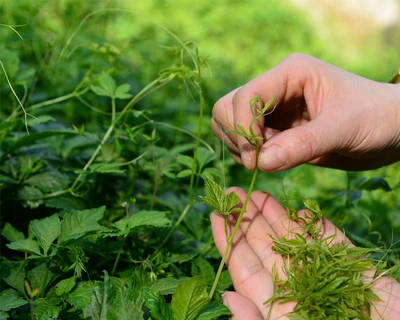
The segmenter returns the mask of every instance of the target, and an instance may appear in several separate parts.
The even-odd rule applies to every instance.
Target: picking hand
[[[269,234],[275,238],[282,236],[289,237],[291,233],[303,230],[303,226],[288,218],[286,210],[272,196],[256,190],[252,195],[247,207],[246,212],[232,246],[230,254],[227,260],[227,265],[236,292],[226,292],[223,296],[224,302],[233,314],[233,320],[251,320],[266,319],[270,306],[263,303],[274,294],[274,288],[272,276],[272,269],[274,264],[281,280],[286,276],[282,273],[283,258],[277,252],[272,250],[273,243]],[[371,288],[382,301],[376,301],[371,308],[371,319],[400,319],[400,285],[394,278],[383,276],[374,282]],[[214,212],[211,216],[212,230],[217,248],[222,255],[226,246],[226,239],[224,227],[224,218]],[[350,241],[328,220],[322,220],[321,237],[325,238],[331,235],[335,235],[333,243],[347,243],[351,245]],[[274,303],[272,308],[271,319],[288,319],[284,315],[292,311],[296,302],[282,304]],[[238,188],[231,188],[228,192],[235,191],[243,203],[246,195],[244,191]],[[233,229],[234,221],[230,221],[230,228]],[[303,210],[299,215],[305,215]],[[231,214],[232,220],[236,219]]]
[[[268,172],[284,170],[305,163],[349,170],[363,170],[377,168],[400,160],[400,85],[380,83],[363,78],[345,71],[312,57],[300,54],[292,54],[276,66],[220,99],[214,106],[211,127],[215,135],[226,144],[236,162],[251,170],[255,170],[256,162],[261,170]],[[257,162],[255,158],[254,148],[243,138],[227,131],[238,128],[238,124],[247,129],[252,121],[252,116],[249,106],[250,100],[258,95],[264,103],[274,96],[278,104],[272,113],[256,122],[253,126],[254,133],[264,140],[260,143],[261,151]]]

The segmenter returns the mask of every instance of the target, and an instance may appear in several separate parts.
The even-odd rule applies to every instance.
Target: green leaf
[[[64,295],[62,294],[68,293],[72,290],[76,283],[75,277],[69,277],[71,278],[64,279],[60,281],[56,284],[56,294],[59,296]]]
[[[50,270],[47,265],[47,263],[43,263],[32,269],[27,272],[27,279],[30,280],[30,283],[32,290],[39,289],[41,294],[43,294],[46,290],[46,289],[49,284],[53,279],[54,275]]]
[[[170,225],[171,221],[166,216],[166,212],[154,211],[141,211],[134,214],[128,219],[121,219],[112,225],[121,231],[118,235],[126,236],[130,233],[132,229],[142,226],[163,227]]]
[[[3,267],[3,263],[2,266],[2,277],[5,282],[10,286],[16,289],[25,296],[25,289],[24,280],[26,275],[25,268],[28,264],[28,260],[22,260],[24,261],[16,262],[10,262],[6,263],[6,267],[10,268],[5,272],[4,273]],[[9,272],[7,276],[5,276],[5,275],[8,270]]]
[[[26,252],[37,255],[42,256],[42,254],[40,251],[39,245],[37,241],[30,239],[24,239],[22,240],[16,241],[6,245],[10,249],[19,251]]]
[[[372,178],[362,181],[363,182],[359,185],[359,189],[361,190],[365,190],[370,191],[381,189],[387,192],[391,191],[392,190],[391,188],[385,179],[381,177],[374,177],[376,178]]]
[[[112,93],[111,95],[107,90],[100,86],[95,85],[91,85],[90,87],[93,92],[97,95],[99,96],[103,96],[112,97]]]
[[[67,301],[72,305],[77,308],[77,309],[82,310],[87,306],[88,306],[92,299],[93,290],[95,286],[93,282],[89,281],[85,281],[83,282],[79,282],[77,286],[74,291],[73,291],[69,294],[68,295]]]
[[[25,238],[24,234],[13,227],[10,223],[6,222],[1,232],[1,235],[5,237],[8,241],[13,242],[14,242],[25,239]]]
[[[192,172],[192,170],[190,169],[185,169],[187,170],[180,171],[177,175],[176,177],[179,178],[184,178],[190,176],[191,176]]]
[[[34,300],[34,306],[33,310],[35,315],[36,315],[35,319],[40,320],[57,319],[62,307],[60,306],[55,305],[50,299],[41,298]]]
[[[107,313],[107,319],[114,320],[128,320],[135,319],[139,320],[143,319],[143,313],[142,309],[143,299],[140,295],[136,300],[135,297],[136,293],[134,288],[129,289],[123,286],[116,289],[116,297]]]
[[[47,115],[41,115],[36,117],[28,120],[30,121],[28,122],[29,126],[33,126],[40,123],[46,123],[51,121],[53,122],[57,121],[52,117]]]
[[[29,146],[34,145],[36,141],[44,139],[49,137],[56,136],[77,136],[76,132],[72,130],[46,130],[48,131],[44,131],[36,133],[31,133],[30,135],[26,135],[19,139],[15,141],[15,143],[11,145],[6,149],[8,150],[4,150],[4,154],[14,153],[14,151],[24,146]]]
[[[179,154],[176,159],[177,162],[185,166],[191,170],[193,167],[193,158],[191,157]]]
[[[157,292],[160,292],[162,295],[173,294],[176,290],[179,284],[183,281],[187,279],[188,278],[180,278],[178,279],[170,277],[168,278],[164,278],[158,279],[156,283],[153,286],[153,290]]]
[[[33,175],[23,182],[29,185],[40,189],[45,192],[53,192],[61,190],[67,187],[69,179],[67,175],[62,174],[57,171],[52,171],[48,172],[45,172]]]
[[[206,260],[200,256],[193,260],[191,272],[193,277],[194,276],[201,276],[204,278],[207,285],[212,285],[213,282],[215,277],[215,273],[214,269],[210,263]]]
[[[12,309],[17,308],[26,304],[29,303],[29,302],[10,290],[6,290],[8,291],[2,291],[0,294],[0,311],[8,311]]]
[[[105,206],[101,206],[103,207],[92,209],[79,211],[73,210],[66,214],[61,222],[61,227],[59,239],[57,244],[65,244],[66,242],[80,238],[86,235],[95,233],[101,231],[108,231],[108,229],[98,224],[98,221],[103,217],[105,210]]]
[[[191,320],[195,319],[199,312],[202,308],[209,304],[209,299],[208,294],[206,289],[206,285],[203,277],[194,277],[189,279],[182,282],[178,287],[176,291],[172,297],[172,301],[171,303],[174,316],[176,320]]]
[[[112,96],[114,95],[114,92],[116,88],[116,83],[112,76],[104,72],[100,78],[99,83],[105,90],[107,92]]]
[[[150,309],[152,318],[156,320],[172,320],[174,319],[172,311],[171,306],[166,303],[164,299],[164,298],[160,292],[156,292],[146,288],[147,289],[143,289],[143,294],[145,302],[146,307]]]
[[[224,305],[218,304],[211,304],[201,309],[198,316],[195,320],[209,320],[216,319],[221,316],[226,315],[228,316],[232,314],[231,313],[229,309]]]
[[[210,179],[206,179],[205,182],[206,190],[209,196],[199,196],[203,201],[217,212],[225,216],[233,212],[241,210],[238,208],[232,208],[238,204],[239,204],[240,200],[236,193],[232,192],[226,195],[223,192],[221,188],[217,183]]]
[[[115,297],[115,291],[112,286],[111,282],[109,280],[109,276],[107,272],[103,270],[104,274],[104,282],[99,282],[94,288],[91,301],[89,305],[87,305],[83,311],[85,318],[89,318],[95,320],[107,320],[107,313],[112,307]]]
[[[200,169],[200,171],[209,163],[215,160],[217,157],[215,153],[203,147],[199,147],[198,150],[197,157],[197,161],[199,165]]]
[[[26,200],[35,199],[43,197],[43,192],[37,188],[29,186],[25,186],[19,190],[18,193],[18,198],[22,200]]]
[[[129,93],[130,89],[130,85],[128,84],[123,84],[119,86],[118,86],[115,91],[115,98],[122,99],[128,99],[132,97],[133,96]]]
[[[40,220],[32,220],[30,224],[30,228],[36,237],[40,245],[43,249],[45,256],[47,253],[52,244],[57,238],[60,234],[61,224],[60,220],[56,214],[51,216]]]

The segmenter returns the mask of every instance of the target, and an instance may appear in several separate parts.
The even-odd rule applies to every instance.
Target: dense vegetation
[[[204,181],[209,178],[222,185],[240,185],[247,190],[252,174],[234,164],[209,129],[211,107],[216,99],[276,63],[294,50],[309,53],[357,73],[385,82],[398,67],[395,54],[399,39],[392,29],[374,34],[363,42],[356,60],[346,56],[346,50],[338,50],[329,40],[314,34],[315,27],[304,13],[278,1],[241,1],[223,2],[201,1],[144,1],[140,3],[105,1],[97,3],[82,1],[21,1],[0,2],[0,104],[0,173],[1,211],[0,318],[37,319],[106,319],[212,319],[228,317],[229,313],[220,302],[219,294],[232,287],[227,271],[223,271],[213,296],[208,295],[221,259],[214,246],[208,218],[210,209],[198,197],[204,195]],[[307,166],[275,174],[259,174],[254,187],[271,193],[282,201],[289,199],[292,207],[303,207],[303,198],[317,199],[325,215],[334,220],[357,245],[390,248],[382,258],[391,266],[399,264],[400,209],[398,203],[400,180],[398,163],[378,170],[367,172],[344,172]],[[351,39],[347,39],[349,50],[354,50]]]

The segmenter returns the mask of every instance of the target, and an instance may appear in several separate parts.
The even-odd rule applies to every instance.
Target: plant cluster
[[[238,201],[236,194],[225,195],[218,182],[226,178],[229,184],[239,170],[228,160],[221,164],[221,146],[214,142],[208,123],[209,107],[219,93],[211,92],[203,80],[209,64],[192,41],[183,41],[165,27],[127,9],[110,9],[105,3],[62,1],[22,1],[0,5],[0,13],[8,24],[0,24],[0,98],[0,211],[0,319],[85,319],[227,319],[230,314],[217,295],[231,288],[229,273],[223,269],[228,250],[222,259],[214,246],[208,218],[208,204],[225,216],[235,213],[243,217],[246,205],[236,209]],[[381,177],[359,179],[351,177],[348,188],[334,190],[346,203],[346,208],[370,191],[380,190],[389,193],[400,185],[389,184]],[[273,100],[264,103],[256,96],[250,103],[255,123],[274,108]],[[257,149],[259,138],[253,133],[251,124],[249,129],[239,127],[231,133],[244,137]],[[258,184],[256,170],[252,176],[248,195]],[[240,223],[240,217],[233,233],[227,236],[229,248]],[[389,256],[391,265],[398,262],[397,255]],[[222,83],[235,77],[224,75]],[[276,4],[276,12],[287,12]],[[353,237],[366,241],[358,232]],[[175,8],[173,2],[166,2],[170,8]],[[270,176],[280,182],[282,176]],[[382,214],[378,219],[390,219]],[[208,195],[204,196],[204,182]],[[377,207],[383,202],[375,201]]]

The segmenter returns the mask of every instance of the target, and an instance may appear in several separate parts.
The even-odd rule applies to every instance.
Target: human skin
[[[224,96],[213,107],[211,127],[215,135],[226,144],[236,162],[253,171],[257,164],[260,170],[267,172],[281,171],[305,163],[334,168],[349,170],[364,170],[373,169],[393,163],[400,160],[400,84],[392,84],[375,82],[353,74],[310,56],[293,53],[276,66]],[[272,113],[256,122],[253,126],[254,133],[263,138],[260,142],[260,154],[257,162],[254,148],[243,138],[227,131],[238,128],[238,124],[248,129],[252,119],[249,105],[250,99],[258,95],[264,103],[274,96],[278,104]]]
[[[257,190],[252,194],[238,232],[233,240],[233,244],[226,263],[236,292],[226,292],[223,296],[223,300],[233,314],[232,320],[251,320],[266,319],[270,305],[263,305],[264,301],[268,300],[273,294],[274,287],[272,277],[272,268],[275,264],[280,279],[284,279],[285,276],[282,271],[283,259],[279,254],[271,249],[273,244],[270,234],[275,238],[282,236],[289,237],[294,232],[301,232],[302,226],[295,221],[289,219],[286,210],[272,196]],[[393,277],[381,276],[371,287],[381,300],[374,303],[371,309],[371,319],[400,320],[400,285]],[[224,226],[224,217],[212,212],[211,217],[212,229],[215,243],[218,250],[222,256],[227,243]],[[321,238],[335,235],[333,243],[347,243],[351,245],[350,240],[328,220],[322,219]],[[287,319],[286,314],[293,310],[295,302],[280,305],[273,304],[271,315],[271,319]],[[246,196],[246,192],[238,188],[231,188],[227,192],[236,192],[243,203]],[[232,232],[237,216],[231,214],[229,224],[230,232]],[[304,211],[298,213],[304,216]]]

